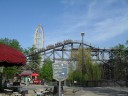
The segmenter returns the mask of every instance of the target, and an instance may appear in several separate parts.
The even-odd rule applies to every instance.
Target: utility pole
[[[84,79],[85,70],[84,57],[84,37],[83,39],[84,35],[84,32],[81,32],[82,40],[82,83]]]

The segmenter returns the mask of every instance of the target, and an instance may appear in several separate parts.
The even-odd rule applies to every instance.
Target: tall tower
[[[42,26],[40,25],[39,24],[35,32],[34,37],[34,46],[35,50],[41,49],[44,48],[44,31]],[[44,61],[44,57],[42,55],[41,59],[42,58],[40,63],[39,66],[42,67],[43,63],[42,61]]]
[[[42,26],[40,25],[39,24],[35,32],[34,37],[34,46],[37,50],[43,48],[44,46],[44,31]]]

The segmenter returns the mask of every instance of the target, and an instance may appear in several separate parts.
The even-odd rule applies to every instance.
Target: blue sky
[[[90,43],[96,47],[107,48],[113,47],[114,46],[120,43],[125,44],[126,40],[128,40],[128,0],[0,0],[0,38],[2,38],[17,39],[20,43],[23,48],[31,47],[33,45],[34,39],[34,33],[38,25],[40,24],[43,26],[45,39],[45,46],[51,44],[68,39],[77,40],[81,41],[81,37],[80,33],[85,31],[84,41],[88,43]]]

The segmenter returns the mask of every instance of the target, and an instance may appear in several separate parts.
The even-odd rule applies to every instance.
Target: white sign
[[[68,64],[67,64],[64,62],[56,62],[58,63],[54,63],[52,64],[53,70],[53,78],[58,81],[62,81],[66,79],[67,79],[68,75]]]

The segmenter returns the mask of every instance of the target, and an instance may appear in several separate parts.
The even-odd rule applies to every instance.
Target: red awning
[[[39,74],[37,73],[32,73],[31,76],[39,76]]]
[[[17,50],[9,46],[2,44],[0,44],[0,66],[21,66],[26,64],[26,56],[24,54]]]

